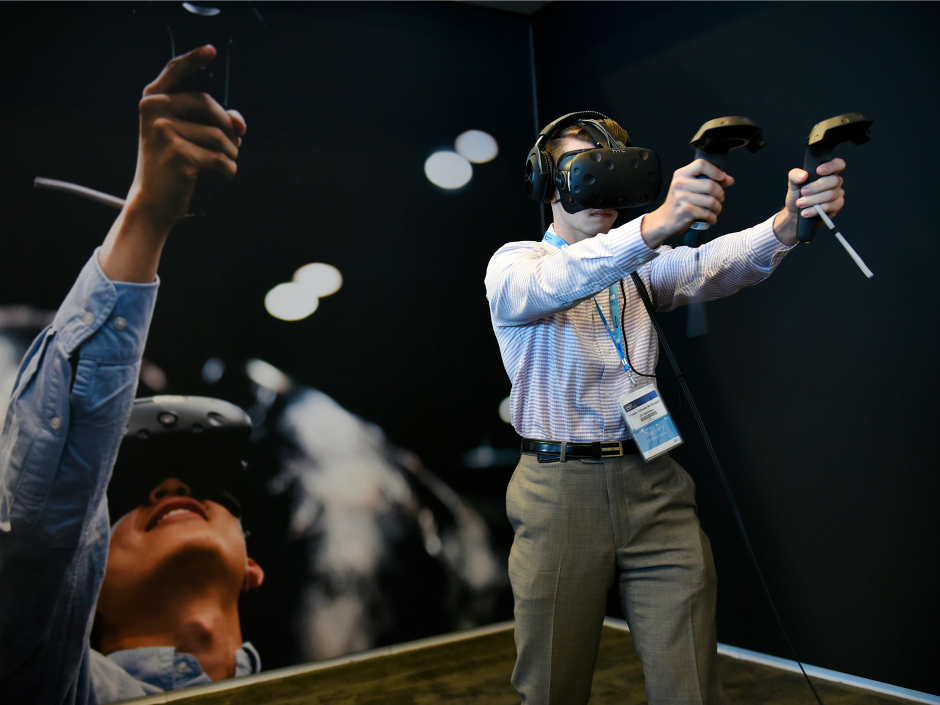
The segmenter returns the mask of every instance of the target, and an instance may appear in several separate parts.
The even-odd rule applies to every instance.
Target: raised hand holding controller
[[[761,130],[747,117],[735,116],[715,119],[703,124],[690,143],[695,150],[695,159],[703,159],[723,170],[726,155],[733,149],[744,146],[753,154],[765,146]],[[710,227],[708,221],[694,221],[684,236],[684,243],[690,247],[697,247],[701,244],[704,231]],[[698,178],[709,178],[703,175]]]
[[[858,113],[846,113],[815,124],[808,138],[803,167],[809,176],[804,186],[819,179],[818,169],[820,165],[831,160],[834,147],[845,141],[851,140],[858,146],[870,140],[871,136],[870,127],[874,123]],[[819,220],[800,217],[797,227],[797,234],[799,242],[810,242],[814,237]]]

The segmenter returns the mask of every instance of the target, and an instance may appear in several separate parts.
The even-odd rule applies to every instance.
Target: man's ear
[[[244,586],[244,591],[257,588],[262,585],[264,578],[264,572],[260,566],[251,558],[247,558],[245,579]]]

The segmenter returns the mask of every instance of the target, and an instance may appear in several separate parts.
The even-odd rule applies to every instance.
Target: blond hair
[[[575,138],[589,142],[593,142],[592,138],[584,129],[580,124],[572,124],[566,128],[560,133],[546,143],[546,151],[552,156],[553,160],[557,161],[562,142],[567,138]],[[625,145],[629,145],[630,140],[626,131],[616,122],[608,118],[599,119],[597,121],[601,123],[613,137]]]

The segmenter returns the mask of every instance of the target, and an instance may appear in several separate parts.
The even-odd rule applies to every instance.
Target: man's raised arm
[[[162,249],[174,223],[186,213],[199,173],[206,168],[232,177],[245,124],[238,112],[227,112],[206,94],[172,93],[175,86],[215,58],[215,48],[202,47],[172,60],[145,90],[140,106],[141,125],[137,169],[126,203],[102,245],[85,266],[52,323],[32,344],[21,365],[0,440],[0,703],[83,703],[96,700],[88,674],[89,635],[96,601],[106,565],[110,527],[106,499],[107,484],[136,391],[140,363],[156,297],[156,273]]]

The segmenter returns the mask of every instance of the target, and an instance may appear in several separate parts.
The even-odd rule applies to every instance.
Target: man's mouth
[[[207,521],[208,519],[205,510],[199,502],[191,498],[185,497],[177,497],[165,501],[158,505],[148,520],[144,528],[145,531],[150,531],[166,520],[173,520],[173,517],[180,517],[191,514],[199,517]]]

